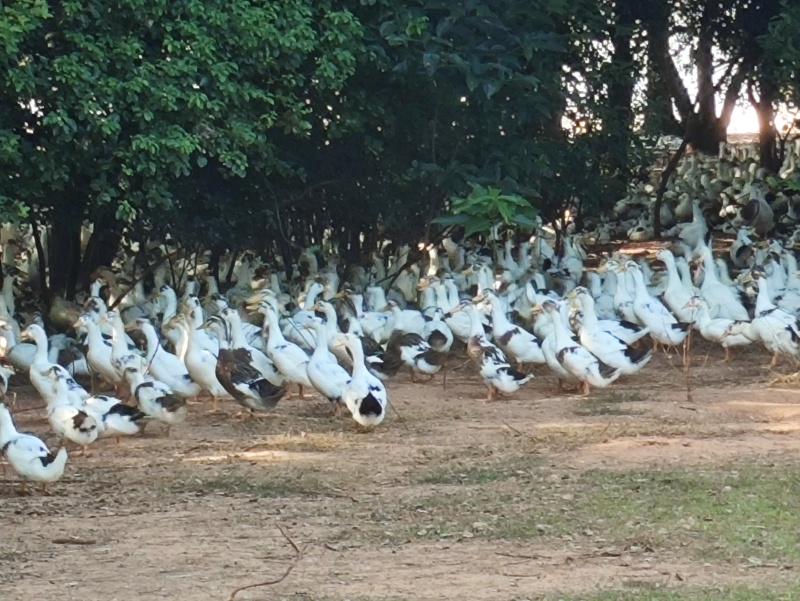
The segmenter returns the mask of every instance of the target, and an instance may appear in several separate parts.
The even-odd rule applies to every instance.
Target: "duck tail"
[[[628,346],[623,352],[626,357],[635,365],[647,362],[652,356],[652,348],[643,347],[641,348],[636,348]]]

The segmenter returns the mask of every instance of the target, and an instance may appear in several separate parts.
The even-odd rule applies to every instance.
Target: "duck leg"
[[[774,352],[772,360],[770,364],[770,368],[772,368],[776,367],[779,362],[780,358],[780,354],[778,352]]]
[[[302,384],[298,384],[298,399],[305,399],[304,392],[304,387]]]
[[[724,362],[726,363],[730,363],[732,359],[730,349],[730,347],[725,347],[725,355]]]
[[[165,438],[170,438],[171,425],[167,423],[165,433]],[[145,429],[142,429],[142,433],[144,430]]]
[[[41,484],[41,492],[46,495],[47,494],[49,494],[48,485],[46,482]]]
[[[25,480],[21,480],[20,483],[20,493],[23,494],[28,494],[28,490],[27,483]]]
[[[583,384],[583,395],[587,397],[590,393],[590,386],[588,382],[589,381],[584,381]]]

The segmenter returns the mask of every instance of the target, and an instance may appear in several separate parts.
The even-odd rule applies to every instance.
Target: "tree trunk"
[[[759,78],[759,96],[756,100],[751,85],[748,89],[748,95],[751,103],[757,113],[759,128],[759,151],[760,165],[772,173],[777,173],[781,166],[783,158],[778,146],[778,133],[775,127],[775,107],[778,91],[770,75],[769,65],[762,63]]]
[[[610,32],[614,48],[611,63],[611,79],[609,83],[609,105],[611,112],[608,130],[611,136],[622,140],[620,152],[609,154],[609,169],[626,173],[628,165],[627,140],[633,126],[633,115],[632,106],[634,86],[634,60],[632,46],[632,38],[634,26],[634,15],[631,0],[616,0],[616,21]]]
[[[95,222],[93,231],[86,248],[81,263],[77,282],[80,289],[88,288],[91,276],[98,267],[105,266],[110,267],[119,247],[121,236],[119,225],[114,217],[110,215],[105,215],[98,218]]]
[[[701,26],[695,60],[697,65],[698,87],[698,110],[691,122],[689,141],[694,148],[711,154],[717,154],[719,150],[719,144],[726,139],[726,133],[721,127],[716,114],[715,89],[713,78],[714,73],[713,54],[713,40],[707,12],[704,12],[701,22]]]
[[[67,215],[60,219],[57,215],[52,222],[48,246],[49,254],[48,266],[49,270],[49,289],[52,298],[59,297],[66,299],[73,299],[79,272],[81,259],[80,244],[81,223],[71,220]]]
[[[647,109],[645,115],[645,131],[650,134],[683,135],[684,131],[674,115],[670,90],[665,74],[669,71],[676,80],[678,91],[681,87],[680,77],[671,58],[669,42],[669,8],[665,0],[653,0],[646,7],[640,8],[640,12],[644,12],[643,18],[647,36]],[[682,100],[685,109],[691,111],[691,102],[684,88],[685,95]]]

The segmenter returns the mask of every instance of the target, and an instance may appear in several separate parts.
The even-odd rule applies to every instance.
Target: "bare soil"
[[[776,586],[794,582],[793,565],[757,562],[746,557],[705,557],[668,540],[652,548],[633,540],[599,540],[565,512],[556,530],[499,534],[492,521],[500,514],[507,528],[538,509],[525,503],[526,490],[557,489],[562,478],[601,471],[672,470],[751,464],[795,464],[800,454],[800,393],[791,382],[770,386],[776,375],[763,369],[770,357],[755,347],[738,353],[731,364],[720,363],[721,352],[700,347],[692,357],[690,401],[679,357],[659,354],[642,373],[585,397],[556,394],[556,381],[545,369],[513,398],[487,403],[483,386],[467,369],[449,374],[446,391],[440,382],[412,385],[403,375],[387,385],[395,409],[373,433],[357,433],[350,419],[335,419],[329,406],[319,399],[285,400],[267,419],[242,421],[232,405],[212,414],[210,404],[194,404],[188,421],[166,438],[156,423],[142,437],[97,443],[89,455],[71,454],[66,475],[48,494],[20,495],[10,469],[0,489],[0,587],[2,598],[20,601],[48,599],[115,600],[166,598],[177,601],[226,600],[238,586],[279,579],[292,564],[294,568],[282,582],[240,592],[236,599],[398,599],[510,601],[514,599],[583,595],[622,588]],[[46,437],[48,430],[38,398],[27,387],[20,387],[15,413],[18,427]],[[427,522],[442,514],[450,532]],[[302,553],[300,560],[281,528]]]

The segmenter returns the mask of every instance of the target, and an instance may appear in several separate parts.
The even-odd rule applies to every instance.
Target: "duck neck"
[[[41,328],[37,327],[32,332],[33,339],[36,346],[36,352],[35,357],[37,362],[49,362],[48,355],[48,342],[46,334]]]
[[[579,297],[583,314],[583,324],[584,328],[591,329],[598,326],[598,320],[595,308],[595,300],[588,294],[583,294]]]
[[[87,332],[87,341],[89,348],[102,349],[104,342],[100,329],[97,323],[96,323],[90,319],[85,321],[85,325]]]
[[[142,329],[143,334],[145,335],[147,352],[146,359],[148,364],[152,362],[160,346],[160,342],[154,327],[148,323]]]
[[[490,301],[492,309],[492,320],[493,324],[497,324],[504,328],[512,325],[508,318],[504,309],[502,301],[498,298],[494,296],[490,296]]]
[[[484,333],[483,329],[477,309],[473,306],[469,306],[466,308],[470,321],[470,337],[483,337]]]
[[[169,290],[164,293],[164,297],[166,301],[166,306],[164,311],[162,320],[162,324],[167,322],[177,314],[177,298],[173,290]]]
[[[554,331],[556,346],[560,349],[569,346],[571,338],[566,326],[559,311],[558,310],[554,310],[549,313],[554,326]]]
[[[329,340],[328,334],[326,326],[318,326],[314,328],[316,335],[316,344],[312,356],[316,359],[323,359],[328,357],[329,352],[328,348]]]
[[[241,321],[238,315],[231,314],[228,318],[225,319],[230,329],[231,339],[231,346],[234,348],[245,348],[249,346],[246,341]]]
[[[366,379],[368,371],[365,361],[363,350],[360,341],[357,340],[348,345],[349,348],[353,357],[353,378]]]
[[[767,278],[760,278],[757,283],[758,287],[758,291],[756,303],[756,314],[776,308],[776,306],[771,301],[769,284]]]
[[[285,339],[280,329],[278,317],[273,308],[270,308],[266,313],[266,318],[269,327],[268,336],[268,345],[273,346],[284,343]]]
[[[18,433],[13,422],[10,411],[4,406],[0,408],[0,448],[11,440],[13,440]]]

